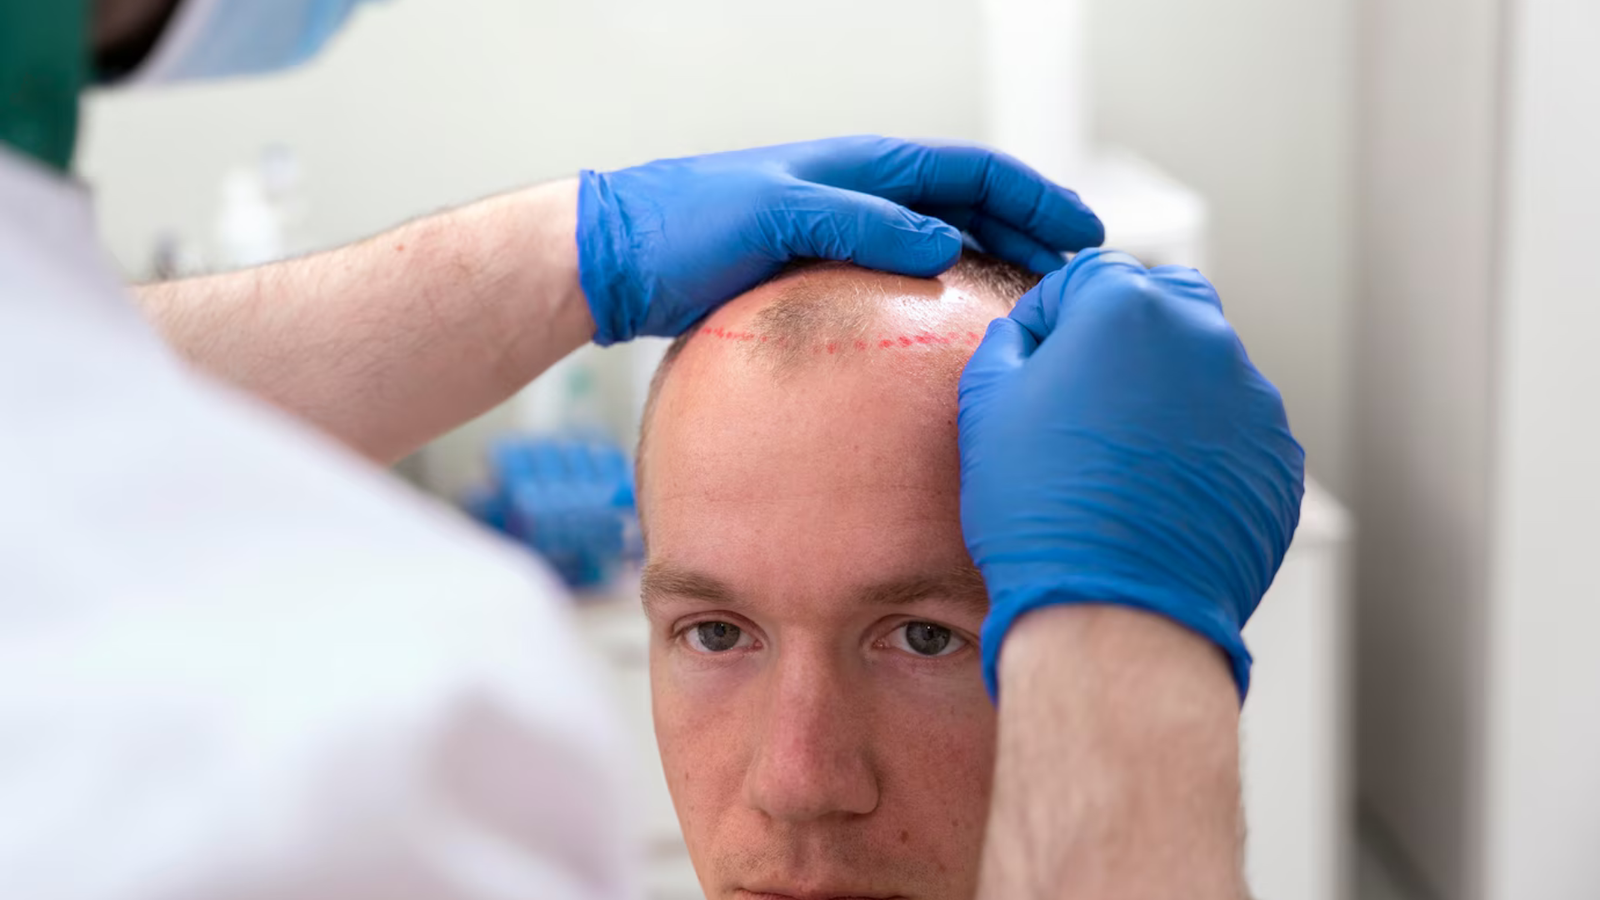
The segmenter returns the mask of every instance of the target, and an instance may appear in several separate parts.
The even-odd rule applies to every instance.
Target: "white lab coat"
[[[98,247],[88,196],[77,186],[0,147],[0,898],[7,900],[548,900],[632,897],[631,844],[623,838],[623,748],[555,582],[532,562],[293,420],[203,378],[183,365],[140,318]]]

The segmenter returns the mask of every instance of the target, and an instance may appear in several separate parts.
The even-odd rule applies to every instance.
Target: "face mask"
[[[78,94],[89,78],[89,63],[85,37],[89,32],[89,0],[0,0],[0,144],[64,172],[71,159],[77,127]]]
[[[316,54],[347,19],[354,7],[367,0],[183,0],[148,60],[127,81],[131,83],[160,83],[273,72],[302,62]]]

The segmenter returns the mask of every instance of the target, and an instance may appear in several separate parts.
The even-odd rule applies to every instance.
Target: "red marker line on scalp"
[[[960,333],[952,331],[947,333],[925,332],[887,336],[881,336],[875,343],[865,339],[854,339],[848,342],[829,342],[810,345],[812,355],[838,355],[841,350],[863,352],[871,350],[895,350],[919,346],[946,345],[960,341]],[[770,335],[743,331],[734,331],[720,327],[704,326],[699,329],[699,334],[729,341],[771,343],[778,347],[787,347],[790,343],[788,336],[780,336],[774,340]],[[968,330],[965,334],[967,343],[975,345],[981,342],[981,336]]]

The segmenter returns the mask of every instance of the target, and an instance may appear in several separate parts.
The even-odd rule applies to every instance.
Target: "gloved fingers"
[[[973,222],[977,215],[975,211],[966,207],[936,206],[924,206],[916,208],[917,212],[937,218],[959,229],[964,233],[970,233]]]
[[[1149,271],[1137,258],[1120,251],[1095,248],[1079,253],[1062,273],[1070,283],[1069,289],[1079,289],[1091,281],[1097,281],[1108,278],[1123,278],[1134,276],[1142,279],[1148,277]]]
[[[934,207],[921,210],[943,220],[969,234],[983,251],[1038,274],[1043,275],[1062,267],[1066,261],[1062,253],[1048,247],[1029,236],[993,218],[966,208]]]
[[[1214,286],[1196,269],[1184,266],[1169,265],[1152,268],[1149,273],[1153,279],[1173,289],[1183,296],[1210,305],[1219,312],[1223,311],[1221,299]]]
[[[964,409],[977,396],[985,395],[993,385],[1022,366],[1037,348],[1039,343],[1026,327],[1009,317],[1000,317],[991,321],[981,342],[967,362],[960,380],[959,392]]]
[[[1046,247],[1062,251],[1078,251],[1104,242],[1104,225],[1074,192],[1055,184],[1012,156],[983,147],[970,145],[937,145],[879,137],[857,137],[818,142],[817,152],[809,153],[790,170],[798,177],[882,197],[917,208],[965,207],[1025,234]]]
[[[1155,268],[1150,271],[1150,280],[1158,286],[1163,296],[1175,298],[1179,305],[1173,308],[1187,310],[1187,317],[1197,327],[1214,336],[1211,346],[1211,351],[1220,364],[1243,364],[1253,371],[1254,367],[1242,342],[1224,314],[1222,301],[1214,286],[1197,270],[1189,267],[1168,265]]]
[[[1051,249],[1028,236],[996,220],[980,214],[974,218],[970,231],[985,250],[995,256],[1025,268],[1037,275],[1045,275],[1064,266],[1068,260],[1061,251]]]
[[[1053,330],[1057,319],[1066,281],[1066,269],[1059,269],[1044,278],[1039,284],[1025,293],[1007,316],[1026,331],[1035,344],[1042,343]]]
[[[771,224],[768,234],[779,257],[809,257],[852,262],[860,266],[916,277],[932,277],[948,269],[959,258],[962,242],[959,230],[944,222],[912,211],[893,201],[867,194],[795,180],[767,215]]]
[[[1099,249],[1090,249],[1081,252],[1066,266],[1049,274],[1036,286],[1021,298],[1010,314],[1041,343],[1054,331],[1065,307],[1078,294],[1109,279],[1137,281],[1141,284],[1130,283],[1127,287],[1141,291],[1149,273],[1136,259],[1122,252]],[[1102,297],[1115,296],[1116,292],[1096,291],[1093,295]]]

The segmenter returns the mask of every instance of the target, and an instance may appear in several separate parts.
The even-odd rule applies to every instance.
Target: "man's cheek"
[[[902,830],[902,839],[909,837],[909,849],[930,862],[946,878],[976,871],[989,809],[993,761],[992,734],[949,734],[922,743],[906,770],[908,776],[901,785],[909,805],[906,821],[915,824]]]
[[[724,721],[748,703],[750,695],[759,688],[759,682],[765,651],[740,651],[738,656],[722,659],[678,646],[663,650],[653,670],[653,677],[659,678],[670,695],[670,699],[683,705],[687,716],[714,717]]]
[[[899,727],[922,729],[931,736],[956,734],[967,736],[995,731],[995,711],[983,679],[980,661],[975,646],[963,650],[960,660],[940,661],[894,659],[872,667],[869,688],[876,693],[876,705],[899,721]]]
[[[740,709],[744,692],[731,674],[696,671],[687,679],[660,673],[654,689],[656,731],[664,774],[691,857],[698,867],[707,865],[722,825],[743,799],[742,783],[752,722]]]
[[[690,788],[696,778],[704,779],[725,766],[722,760],[738,753],[756,724],[752,717],[754,672],[742,666],[712,668],[665,659],[658,661],[652,676],[653,715],[665,773],[676,795],[681,787]]]
[[[898,702],[877,705],[885,712],[876,745],[893,750],[901,787],[909,801],[950,827],[960,830],[981,826],[987,807],[996,750],[996,717],[979,678],[974,692],[963,681],[946,685],[942,693],[928,693],[928,684],[919,684],[916,692],[903,692]]]

